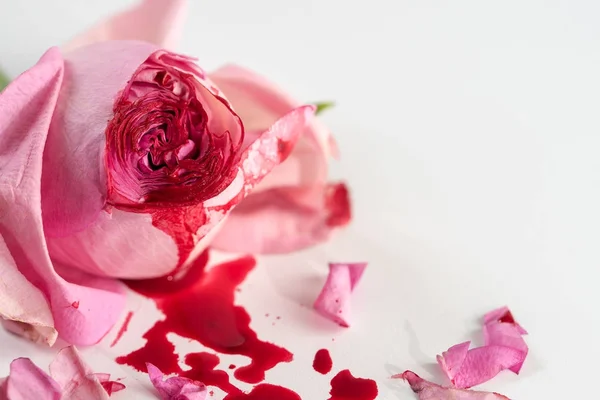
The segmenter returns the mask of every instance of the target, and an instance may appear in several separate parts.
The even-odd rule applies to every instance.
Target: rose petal
[[[269,172],[288,157],[292,148],[314,115],[314,106],[304,106],[293,110],[277,121],[251,145],[244,152],[241,157],[240,166],[237,177],[224,192],[204,204],[206,216],[206,221],[196,234],[199,240],[190,258],[191,259],[198,255],[209,245],[215,243],[209,233],[216,234],[215,228],[234,207],[244,200]]]
[[[461,369],[468,352],[470,344],[470,341],[468,341],[463,343],[455,345],[450,348],[445,352],[437,356],[437,360],[439,364],[446,374],[451,381],[453,381],[454,377],[459,373]]]
[[[138,40],[152,43],[162,48],[171,49],[176,46],[181,36],[187,5],[187,0],[141,0],[139,4],[121,13],[114,15],[99,23],[87,31],[79,35],[63,47],[68,51],[97,42],[113,40]]]
[[[446,388],[425,380],[414,373],[410,371],[405,371],[404,373],[392,376],[392,378],[398,378],[407,381],[410,385],[414,393],[418,394],[418,398],[421,400],[509,400],[506,396],[496,393],[478,391],[464,390],[452,388]]]
[[[0,236],[0,291],[0,321],[6,330],[38,343],[45,343],[51,346],[55,341],[58,334],[55,328],[51,312],[43,293],[27,280],[20,272],[2,237]]]
[[[117,319],[124,305],[125,297],[122,284],[95,278],[88,280],[86,276],[79,276],[77,282],[71,282],[64,279],[56,272],[48,253],[42,220],[41,193],[42,158],[50,122],[62,80],[64,64],[58,48],[51,48],[35,66],[13,81],[0,95],[0,202],[0,210],[11,210],[0,213],[0,232],[19,272],[43,291],[52,311],[55,326],[61,336],[70,343],[92,344],[98,342],[107,332]],[[34,309],[31,316],[40,311]],[[32,307],[26,301],[25,306]]]
[[[60,400],[62,391],[58,383],[42,370],[35,365],[29,358],[17,358],[10,363],[10,375],[0,385],[0,398],[12,400],[28,400],[32,399],[41,400]]]
[[[205,400],[207,393],[206,387],[203,383],[186,378],[174,376],[164,380],[164,374],[156,367],[152,364],[146,363],[147,368],[150,379],[153,385],[157,390],[162,400]]]
[[[488,381],[504,370],[509,369],[518,374],[528,353],[528,347],[521,335],[525,330],[516,323],[507,308],[487,313],[484,319],[485,323],[483,330],[485,341],[483,346],[468,350],[470,342],[461,343],[452,347],[441,355],[436,356],[438,363],[453,385],[458,388],[468,388]]]
[[[499,346],[515,350],[520,354],[520,360],[513,365],[509,369],[518,375],[528,353],[528,347],[521,335],[524,330],[516,324],[492,322],[485,325],[483,329],[485,342],[486,346]]]
[[[105,400],[109,398],[109,395],[102,385],[100,381],[82,359],[74,345],[61,349],[50,365],[50,374],[58,383],[62,389],[63,393],[61,400]]]
[[[351,295],[353,290],[360,279],[368,263],[330,263],[329,268],[329,274],[324,286],[319,296],[315,302],[314,307],[320,314],[344,327],[350,327],[349,321],[351,314]]]
[[[216,247],[228,251],[270,253],[288,252],[311,246],[328,239],[335,228],[347,224],[350,219],[350,205],[345,185],[330,185],[326,183],[328,168],[328,159],[335,151],[334,141],[330,133],[317,119],[313,119],[307,126],[289,158],[274,169],[244,202],[232,212],[212,244]],[[261,76],[238,66],[230,65],[219,69],[209,75],[229,99],[244,122],[246,130],[246,142],[250,143],[263,131],[283,115],[301,104]]]
[[[212,243],[213,247],[227,251],[244,252],[249,251],[266,254],[291,252],[323,242],[329,238],[334,227],[346,224],[350,219],[350,203],[347,189],[344,184],[330,184],[332,185],[291,188],[276,188],[252,194],[237,207],[228,218]]]

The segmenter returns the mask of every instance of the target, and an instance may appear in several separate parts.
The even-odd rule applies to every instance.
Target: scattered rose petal
[[[98,378],[81,358],[74,345],[61,349],[50,365],[50,374],[58,383],[62,389],[63,393],[61,400],[105,400],[109,398],[109,394],[105,389]]]
[[[205,400],[207,393],[206,387],[203,383],[186,378],[174,376],[164,380],[164,375],[155,365],[148,363],[146,364],[150,380],[159,393],[162,400]]]
[[[368,263],[329,263],[329,274],[326,282],[319,296],[314,304],[314,308],[325,317],[337,323],[341,326],[346,327],[350,326],[349,322],[351,314],[351,295],[354,288],[360,279]]]
[[[392,376],[392,378],[402,379],[408,382],[413,392],[417,394],[420,400],[510,400],[506,397],[497,393],[467,390],[452,388],[446,388],[423,379],[411,371],[405,371],[404,373]]]
[[[489,312],[484,318],[484,324],[483,331],[485,339],[484,346],[469,349],[470,342],[466,342],[453,346],[445,352],[437,356],[438,363],[454,387],[461,388],[468,388],[488,381],[504,370],[509,369],[518,374],[528,353],[528,347],[521,335],[526,331],[516,323],[507,307]]]
[[[29,358],[17,358],[10,363],[10,375],[0,383],[0,399],[17,400],[26,400],[30,399],[43,400],[61,400],[61,388],[55,380],[38,367]]]

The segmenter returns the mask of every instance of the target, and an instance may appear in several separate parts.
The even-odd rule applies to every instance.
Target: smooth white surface
[[[327,399],[330,377],[321,377],[310,368],[315,350],[328,347],[334,359],[334,371],[349,368],[355,375],[377,379],[382,399],[414,399],[404,384],[386,378],[408,367],[426,378],[439,378],[434,355],[461,341],[478,338],[479,316],[493,308],[507,303],[529,333],[530,355],[520,376],[505,373],[483,386],[516,399],[570,399],[598,397],[586,393],[597,380],[600,330],[599,252],[600,232],[600,4],[596,1],[437,1],[373,0],[366,2],[334,0],[284,1],[268,0],[238,1],[194,0],[180,51],[199,57],[201,65],[209,70],[229,61],[258,70],[305,101],[334,100],[339,105],[322,116],[339,140],[343,160],[334,166],[334,175],[349,180],[353,190],[355,216],[354,225],[330,244],[296,255],[263,258],[236,301],[248,309],[259,337],[285,346],[295,354],[295,362],[277,367],[268,373],[268,381],[295,389],[307,400]],[[0,65],[13,75],[33,64],[47,47],[60,44],[92,23],[133,1],[2,1],[0,32]],[[346,330],[336,328],[299,303],[311,303],[319,289],[329,260],[370,260],[370,266],[354,296],[355,326]],[[100,347],[83,351],[95,370],[124,378],[129,390],[114,395],[113,399],[152,398],[145,377],[113,363],[113,358],[141,345],[141,335],[157,315],[151,303],[132,299],[132,307],[142,307],[120,345],[108,350],[114,331]],[[29,355],[44,368],[52,356],[0,332],[0,376],[7,374],[9,359]],[[275,326],[264,314],[282,316]],[[232,358],[222,356],[223,366]]]

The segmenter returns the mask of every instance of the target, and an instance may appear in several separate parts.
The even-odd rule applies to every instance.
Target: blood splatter
[[[316,352],[313,363],[314,370],[324,375],[330,372],[333,366],[333,363],[329,351],[326,349],[321,349]]]
[[[165,315],[165,319],[158,322],[143,336],[147,341],[144,347],[118,359],[117,363],[129,365],[141,371],[145,371],[145,363],[150,362],[166,373],[176,373],[220,388],[229,394],[244,394],[229,383],[227,372],[214,369],[218,364],[218,356],[207,353],[193,353],[186,356],[185,362],[193,368],[189,371],[182,371],[178,364],[178,358],[173,345],[167,338],[167,334],[174,333],[183,337],[195,340],[219,353],[242,355],[250,358],[249,365],[239,367],[234,373],[235,378],[248,383],[257,383],[264,380],[265,372],[280,363],[292,361],[293,355],[285,349],[274,344],[259,340],[256,333],[250,328],[250,317],[243,307],[234,305],[234,293],[237,286],[242,283],[255,264],[255,259],[250,256],[218,265],[205,272],[205,267],[208,261],[208,254],[206,251],[186,269],[180,269],[174,274],[167,277],[141,281],[128,281],[127,284],[134,290],[153,299],[158,307]]]
[[[349,370],[343,370],[336,375],[331,381],[331,389],[330,393],[331,397],[327,400],[372,400],[376,399],[378,392],[377,384],[374,380],[354,377]]]
[[[301,400],[301,398],[298,394],[291,390],[283,387],[269,384],[261,384],[254,387],[252,391],[248,393],[230,394],[226,396],[224,400],[265,400],[269,399],[284,400]]]
[[[117,333],[117,334],[113,341],[110,345],[110,347],[114,347],[118,342],[126,331],[133,315],[133,312],[130,311],[126,316],[125,320],[124,320],[123,324]]]
[[[343,183],[339,183],[335,184],[330,184],[327,188],[325,196],[325,206],[329,213],[328,217],[326,222],[328,226],[333,227],[343,226],[348,224],[352,218],[349,192],[347,186]]]

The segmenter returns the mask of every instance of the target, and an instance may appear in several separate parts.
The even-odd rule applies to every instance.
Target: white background
[[[261,72],[307,102],[333,99],[339,105],[322,116],[339,140],[343,159],[333,167],[335,176],[347,179],[353,190],[355,220],[351,227],[329,244],[297,255],[262,258],[237,301],[248,308],[260,337],[288,347],[295,355],[295,362],[277,367],[268,373],[268,381],[294,388],[308,400],[327,399],[330,377],[319,376],[310,366],[315,350],[327,346],[334,357],[334,372],[348,367],[355,375],[377,379],[382,399],[414,399],[405,385],[386,378],[408,367],[426,378],[439,379],[434,356],[454,344],[477,337],[480,315],[507,303],[529,333],[530,354],[520,377],[507,372],[482,386],[518,400],[597,398],[589,392],[598,379],[600,323],[599,255],[600,228],[600,3],[596,1],[553,1],[309,0],[299,1],[265,0],[194,0],[180,51],[197,56],[208,71],[226,62],[236,62]],[[2,0],[0,11],[0,65],[13,76],[34,63],[48,46],[59,45],[89,25],[133,1],[64,1]],[[354,297],[354,327],[343,331],[298,304],[312,302],[324,278],[327,260],[370,260],[370,266]],[[157,315],[150,303],[133,298],[131,308],[141,307],[123,341],[110,351],[106,345],[83,352],[94,369],[126,378],[127,390],[113,399],[151,398],[145,378],[113,363],[113,358],[141,345],[141,335]],[[10,358],[29,355],[44,368],[52,356],[1,332],[0,337],[0,376],[7,373]],[[264,314],[283,316],[275,325]]]

